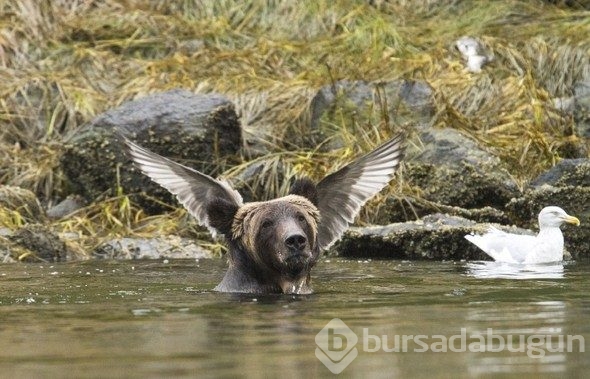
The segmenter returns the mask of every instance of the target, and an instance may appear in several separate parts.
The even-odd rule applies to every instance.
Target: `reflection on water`
[[[560,262],[537,264],[526,264],[510,263],[491,261],[478,261],[474,262],[470,262],[466,264],[469,274],[475,277],[484,279],[489,278],[518,279],[559,279],[564,277],[564,263]]]
[[[514,304],[513,309],[488,307],[479,308],[470,310],[468,318],[472,322],[485,324],[485,328],[475,328],[470,332],[485,336],[488,351],[494,354],[474,354],[469,369],[470,373],[477,375],[488,373],[492,371],[496,373],[532,372],[547,373],[562,373],[567,372],[569,355],[573,358],[585,349],[585,337],[568,333],[568,303],[561,301],[542,301],[524,304]]]
[[[178,261],[90,262],[47,265],[0,265],[0,369],[4,377],[242,377],[324,377],[332,374],[316,356],[317,336],[334,317],[342,320],[357,338],[356,344],[347,345],[337,332],[327,339],[337,349],[357,349],[358,354],[342,372],[346,377],[470,377],[499,373],[532,378],[544,373],[568,377],[582,377],[590,368],[590,360],[584,351],[590,338],[589,265],[583,263],[516,269],[485,263],[332,260],[321,261],[313,275],[315,294],[306,296],[262,296],[221,294],[210,291],[224,275],[224,260]]]

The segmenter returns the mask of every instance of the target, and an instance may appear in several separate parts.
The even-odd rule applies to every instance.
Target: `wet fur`
[[[318,195],[317,187],[310,179],[306,178],[301,178],[303,179],[298,179],[294,181],[290,188],[289,194],[292,194],[301,196],[309,200],[313,205],[317,206],[319,202]]]
[[[215,289],[225,292],[241,292],[264,293],[274,292],[293,293],[311,293],[309,271],[317,261],[320,252],[317,242],[317,233],[320,217],[318,209],[310,200],[302,196],[292,194],[287,196],[269,201],[248,203],[238,208],[222,200],[214,200],[208,207],[209,223],[225,235],[229,245],[229,268],[222,282]],[[291,252],[285,245],[284,239],[287,234],[294,231],[303,234],[306,239],[306,247],[304,252]]]

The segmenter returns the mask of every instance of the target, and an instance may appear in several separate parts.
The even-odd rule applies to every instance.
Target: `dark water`
[[[552,376],[583,377],[590,369],[588,346],[590,339],[590,265],[586,263],[517,268],[487,263],[372,261],[368,262],[332,259],[320,262],[314,273],[315,294],[308,296],[240,296],[210,292],[224,274],[225,262],[220,260],[154,262],[150,261],[119,262],[99,261],[66,264],[38,265],[8,264],[0,266],[0,377],[95,377],[156,378],[179,377],[328,377],[333,375],[319,357],[344,377],[484,377],[492,375],[526,377]],[[351,329],[345,330],[338,318]]]

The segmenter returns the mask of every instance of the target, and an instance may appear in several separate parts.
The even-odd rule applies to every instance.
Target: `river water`
[[[57,264],[7,264],[0,266],[0,376],[14,378],[62,378],[273,377],[330,377],[337,371],[344,377],[442,377],[516,376],[521,378],[545,376],[584,377],[590,370],[590,279],[588,262],[522,267],[499,265],[492,262],[440,262],[362,261],[333,258],[321,261],[313,272],[314,294],[306,296],[250,296],[214,293],[210,290],[220,281],[226,265],[223,259],[152,261],[93,261]]]

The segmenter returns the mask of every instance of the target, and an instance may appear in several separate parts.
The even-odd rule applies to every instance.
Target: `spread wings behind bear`
[[[224,180],[215,179],[210,176],[161,156],[135,144],[128,139],[122,136],[128,148],[128,152],[139,169],[154,181],[176,196],[179,201],[197,221],[201,225],[206,226],[212,234],[216,236],[217,230],[210,224],[207,212],[207,204],[217,199],[222,199],[237,208],[244,204],[241,195]]]
[[[399,164],[403,158],[405,148],[402,135],[399,134],[365,155],[358,158],[344,167],[322,179],[317,186],[318,207],[321,218],[318,234],[319,245],[322,250],[329,248],[345,232],[349,225],[353,223],[361,208],[366,202],[382,190],[392,179]]]
[[[314,198],[310,199],[318,208],[321,219],[318,228],[318,243],[321,251],[326,249],[339,239],[358,214],[362,206],[371,198],[383,189],[392,179],[399,164],[403,158],[405,148],[402,135],[399,134],[377,148],[324,178],[316,185]],[[218,230],[208,221],[207,206],[212,201],[222,200],[238,208],[244,204],[241,195],[226,182],[212,177],[168,159],[139,146],[123,137],[133,160],[143,173],[176,196],[180,202],[199,223],[207,227],[214,235]]]

